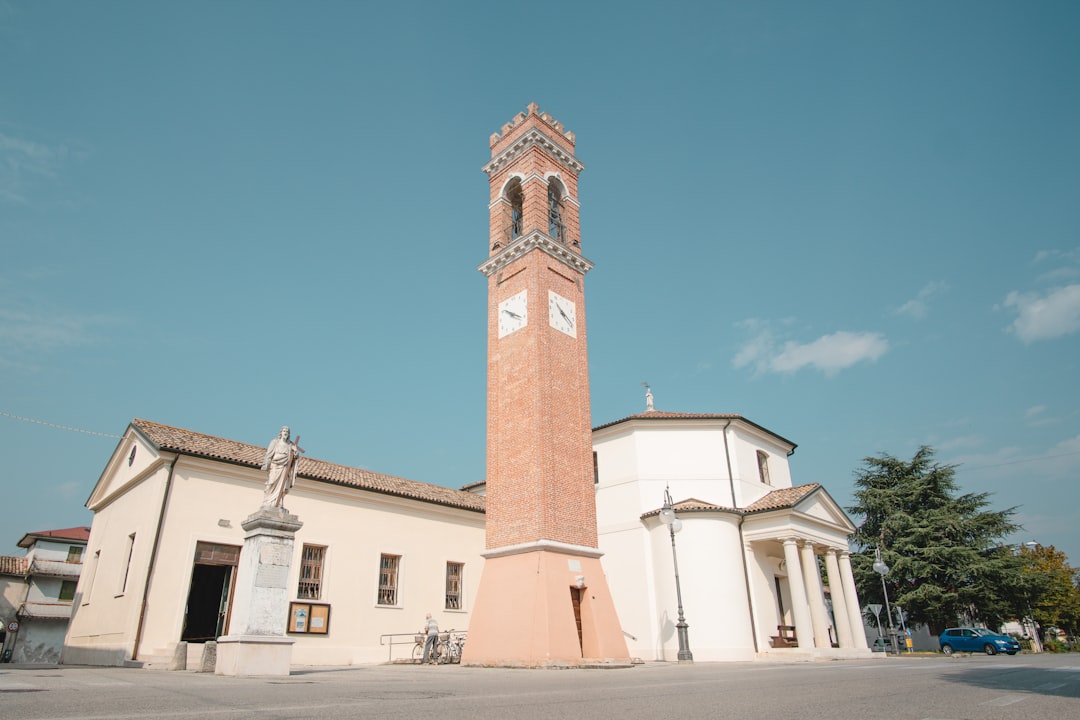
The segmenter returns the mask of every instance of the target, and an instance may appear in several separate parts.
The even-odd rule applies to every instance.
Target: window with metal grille
[[[383,605],[398,605],[398,575],[400,556],[383,554],[380,560],[380,566],[378,604]]]
[[[321,598],[321,587],[324,571],[324,563],[326,547],[305,544],[302,549],[302,554],[297,595],[298,599],[311,599],[316,600]]]
[[[67,562],[77,563],[81,563],[84,548],[80,546],[69,546],[67,558]]]
[[[462,585],[463,563],[451,562],[447,562],[446,567],[446,583],[445,606],[446,609],[458,610],[462,609],[462,596],[461,589]]]

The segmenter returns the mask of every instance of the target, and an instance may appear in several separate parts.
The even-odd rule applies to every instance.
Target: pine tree
[[[1023,599],[1020,587],[1021,561],[1010,548],[999,541],[1019,528],[1010,520],[1016,509],[989,511],[988,493],[960,494],[955,478],[955,466],[936,463],[933,449],[922,445],[909,462],[885,455],[864,458],[864,466],[855,472],[856,483],[855,502],[848,510],[863,519],[852,538],[854,543],[853,569],[862,602],[884,604],[881,577],[873,568],[875,548],[879,548],[889,571],[885,578],[890,602],[908,613],[908,624],[926,624],[935,635],[947,627],[979,621],[995,628],[1003,621],[1017,616]]]

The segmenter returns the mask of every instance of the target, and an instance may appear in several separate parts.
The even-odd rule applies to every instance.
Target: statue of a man
[[[296,476],[299,454],[304,450],[298,446],[299,437],[294,441],[290,441],[290,427],[283,426],[278,435],[269,443],[262,468],[268,472],[262,504],[264,508],[282,508],[284,498],[293,485]]]

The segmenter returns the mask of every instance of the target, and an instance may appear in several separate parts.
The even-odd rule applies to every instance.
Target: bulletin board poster
[[[327,634],[329,627],[330,605],[326,604],[303,603],[291,602],[288,627],[288,633]]]

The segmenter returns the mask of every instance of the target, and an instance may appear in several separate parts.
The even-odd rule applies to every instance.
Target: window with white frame
[[[447,562],[446,567],[446,580],[445,609],[458,610],[462,609],[462,580],[464,563],[455,562]]]
[[[302,552],[297,594],[298,599],[308,599],[317,600],[321,598],[321,592],[324,573],[324,563],[326,550],[326,546],[306,545],[302,546]]]
[[[378,605],[384,605],[395,606],[399,604],[398,585],[400,557],[396,555],[382,554],[380,558],[379,586],[378,595]]]

